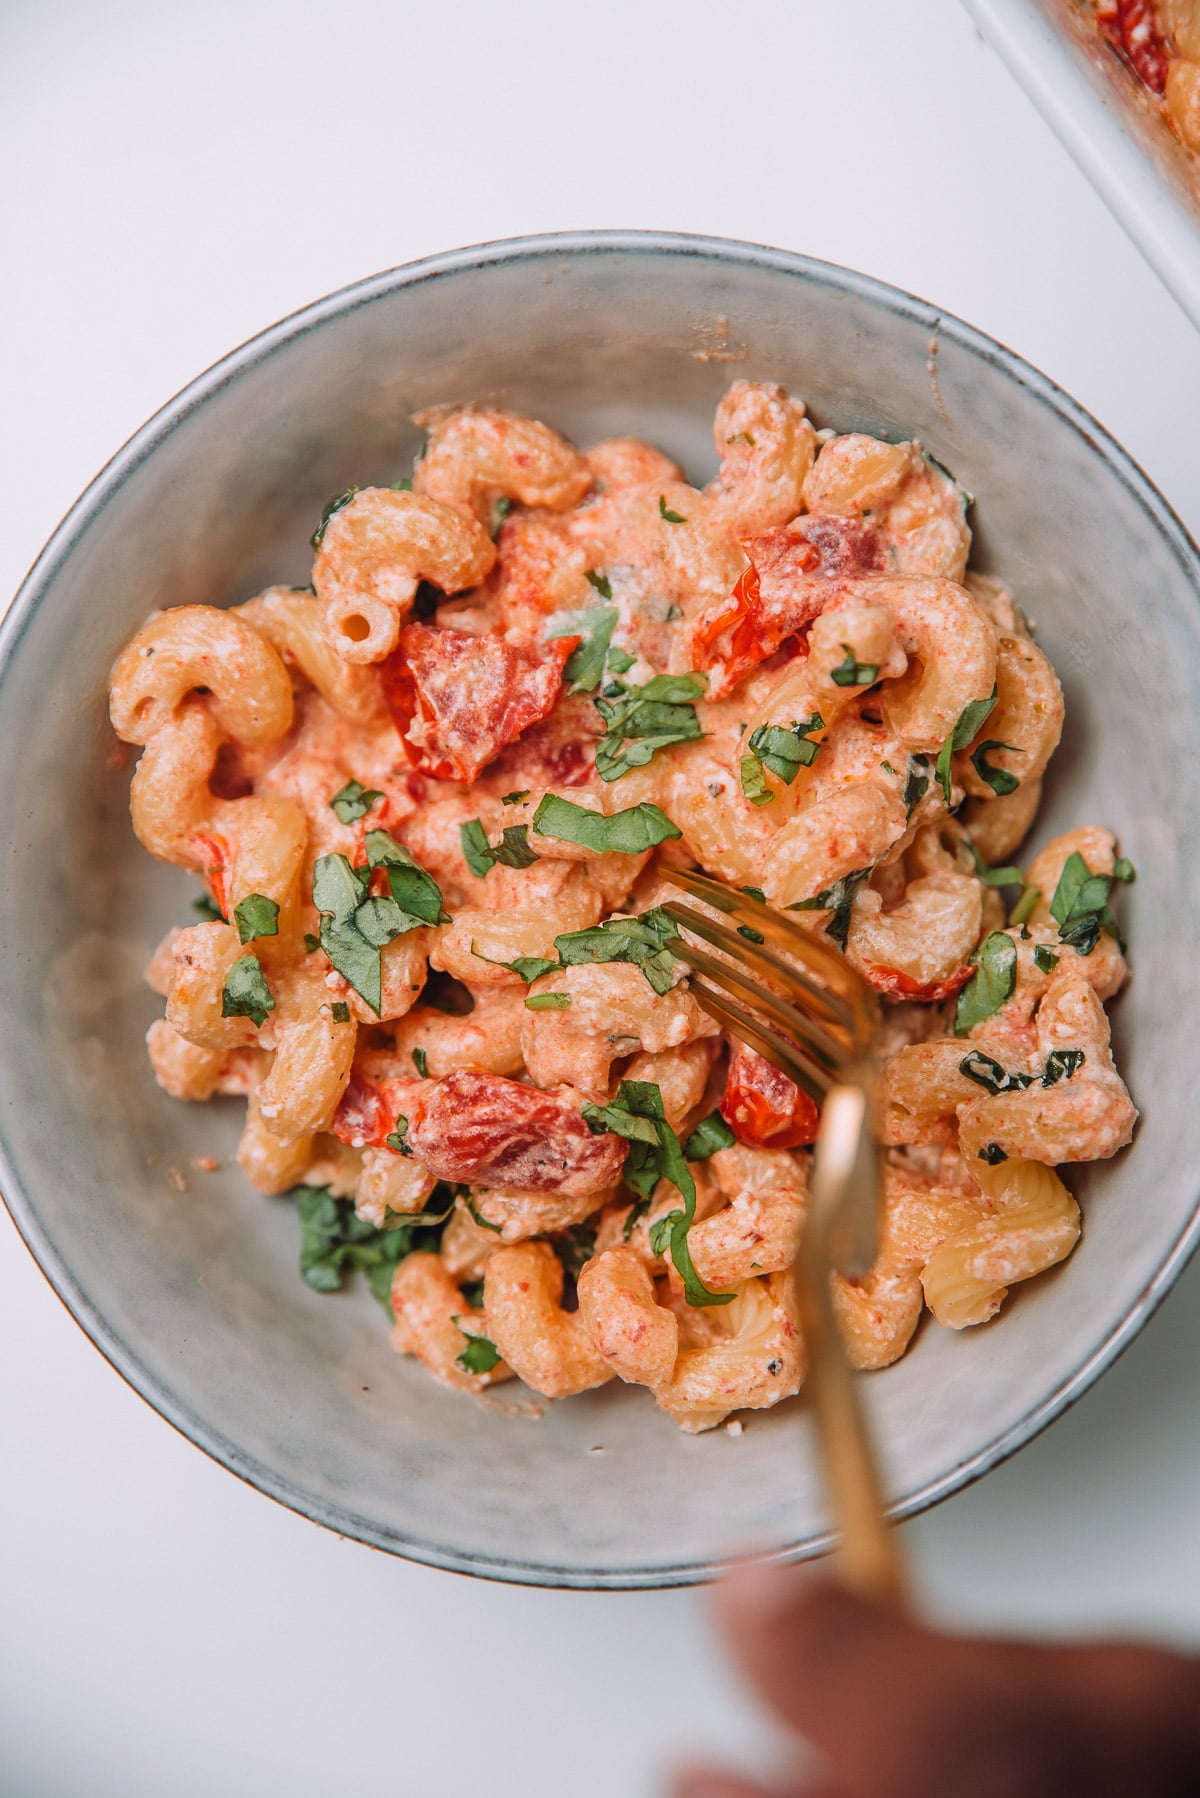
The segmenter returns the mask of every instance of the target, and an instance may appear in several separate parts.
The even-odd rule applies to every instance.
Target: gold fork
[[[881,1189],[880,1158],[873,1124],[874,1076],[871,1051],[879,1014],[874,995],[840,953],[767,904],[705,875],[663,867],[662,878],[731,920],[727,925],[689,906],[672,902],[662,908],[675,924],[720,952],[717,957],[681,938],[671,948],[694,969],[690,990],[708,1014],[796,1082],[822,1108],[810,1198],[796,1271],[813,1401],[829,1497],[840,1538],[840,1571],[843,1582],[860,1593],[899,1606],[905,1603],[906,1581],[895,1532],[886,1523],[878,1467],[856,1383],[838,1333],[830,1291],[831,1271],[863,1276],[876,1257]]]

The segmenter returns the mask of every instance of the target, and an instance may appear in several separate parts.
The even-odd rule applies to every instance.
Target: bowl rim
[[[1178,517],[1136,461],[1090,413],[1040,370],[987,334],[893,284],[804,254],[723,237],[655,230],[598,229],[561,231],[494,240],[424,257],[351,283],[281,318],[209,366],[155,412],[111,457],[64,516],[29,570],[0,626],[0,713],[13,661],[29,621],[83,534],[163,440],[210,398],[290,342],[398,290],[506,264],[626,253],[768,269],[872,303],[951,342],[1032,392],[1111,467],[1200,591],[1200,550]],[[173,1393],[97,1309],[41,1224],[18,1175],[0,1123],[0,1191],[21,1238],[56,1295],[104,1358],[137,1394],[186,1439],[262,1494],[338,1534],[431,1567],[517,1584],[555,1588],[629,1590],[684,1586],[716,1578],[730,1563],[721,1559],[614,1569],[581,1569],[443,1547],[380,1526],[339,1503],[323,1501],[245,1452]],[[892,1504],[888,1513],[895,1522],[917,1515],[979,1479],[1007,1459],[1073,1405],[1128,1346],[1172,1287],[1200,1242],[1200,1197],[1158,1270],[1105,1335],[1039,1404],[969,1457]],[[781,1547],[763,1557],[779,1565],[821,1555],[833,1545],[832,1533]]]

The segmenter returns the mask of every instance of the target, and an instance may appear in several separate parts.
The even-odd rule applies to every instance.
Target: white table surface
[[[117,445],[196,372],[275,317],[355,278],[429,252],[502,235],[572,226],[657,226],[725,234],[811,252],[891,280],[969,319],[1027,356],[1091,408],[1139,459],[1193,529],[1200,527],[1200,343],[953,0],[738,0],[608,0],[603,7],[361,0],[353,8],[247,0],[170,7],[148,0],[9,0],[0,11],[0,218],[3,222],[0,595],[10,594],[62,513]],[[173,1432],[108,1368],[60,1306],[0,1209],[0,1791],[4,1798],[199,1798],[365,1791],[420,1795],[483,1787],[495,1798],[649,1798],[677,1752],[761,1748],[762,1724],[725,1671],[696,1594],[586,1595],[509,1589],[409,1566],[322,1531],[244,1486]],[[1200,1640],[1200,1266],[1194,1266],[1136,1345],[1079,1406],[1012,1462],[907,1531],[929,1591],[947,1617],[1044,1631],[1125,1626]]]

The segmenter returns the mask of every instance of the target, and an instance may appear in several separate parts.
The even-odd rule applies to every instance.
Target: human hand
[[[947,1636],[849,1593],[826,1575],[758,1563],[741,1568],[716,1591],[716,1610],[725,1642],[751,1685],[778,1717],[822,1753],[826,1769],[814,1780],[793,1780],[774,1790],[778,1798],[1035,1798],[1194,1798],[1200,1793],[1200,1661],[1160,1649],[1123,1643],[1055,1646]],[[678,1776],[673,1798],[770,1798],[765,1789],[735,1775],[700,1768]]]

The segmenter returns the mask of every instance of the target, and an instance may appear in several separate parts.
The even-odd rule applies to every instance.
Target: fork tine
[[[787,1001],[765,987],[740,967],[717,959],[686,944],[674,946],[674,953],[683,958],[719,990],[734,987],[754,1001],[757,1007],[784,1033],[798,1036],[816,1059],[836,1070],[846,1057],[845,1046]],[[667,912],[681,922],[687,907],[668,907]]]
[[[722,883],[691,871],[664,867],[659,870],[662,877],[692,896],[756,930],[786,954],[795,956],[819,973],[826,986],[819,989],[825,1005],[838,1004],[850,1014],[845,1021],[854,1026],[859,1042],[864,1045],[873,1037],[877,1013],[870,990],[838,950],[779,911],[752,897],[736,893]],[[794,968],[785,962],[783,971],[791,981],[798,977]],[[740,942],[734,952],[745,961],[750,958]]]
[[[834,1078],[795,1046],[768,1029],[761,1021],[725,995],[695,980],[690,987],[691,994],[707,1013],[799,1085],[820,1105],[826,1093],[834,1083]]]
[[[662,909],[674,921],[705,940],[741,965],[749,966],[763,976],[773,975],[789,987],[799,986],[813,1007],[825,1017],[831,1025],[850,1033],[854,1032],[856,1020],[852,1009],[839,995],[828,990],[763,945],[755,944],[725,926],[705,917],[691,908],[669,901]]]

